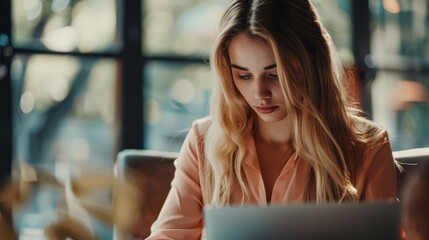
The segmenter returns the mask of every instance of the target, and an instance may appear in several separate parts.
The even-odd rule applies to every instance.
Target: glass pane
[[[206,54],[209,50],[218,28],[218,22],[225,7],[230,0],[146,0],[142,0],[143,11],[142,18],[142,23],[143,29],[142,34],[143,44],[142,48],[145,55],[173,55],[184,56],[195,55],[200,56]]]
[[[348,65],[354,65],[354,58],[352,50],[352,46],[351,17],[351,5],[350,0],[310,0],[314,5],[318,11],[320,17],[325,27],[331,35],[339,53],[344,62]]]
[[[225,7],[229,2],[229,0],[211,0],[207,1],[199,0],[179,0],[175,1],[163,0],[147,0],[142,3],[144,8],[143,21],[143,53],[149,55],[172,55],[185,56],[194,55],[198,56],[205,55],[209,52],[212,42],[217,32],[219,19]],[[351,51],[350,4],[350,0],[312,0],[318,10],[325,25],[332,34],[341,55],[347,63],[353,64],[353,56]]]
[[[429,147],[429,123],[429,101],[428,97],[429,87],[429,75],[420,73],[404,73],[396,71],[379,71],[372,88],[373,110],[373,116],[375,121],[386,127],[389,132],[392,142],[392,146],[393,150],[402,150],[410,148],[423,147]]]
[[[81,58],[66,56],[31,55],[16,55],[13,60],[12,67],[12,84],[14,119],[14,163],[27,163],[44,169],[61,181],[65,181],[73,166],[111,166],[115,158],[115,88],[117,72],[117,61],[109,59]],[[31,196],[31,200],[27,207],[16,213],[16,225],[22,234],[26,234],[25,229],[40,229],[53,220],[64,207],[64,198],[61,194],[61,189],[47,189],[42,184]],[[100,230],[99,222],[93,222],[94,229],[105,239],[111,234],[109,229]]]
[[[13,43],[15,47],[20,47],[67,52],[75,51],[82,52],[96,52],[113,50],[117,49],[120,43],[118,22],[117,15],[117,0],[14,0],[12,3]]]
[[[370,3],[372,25],[371,44],[371,53],[374,57],[375,62],[380,66],[386,66],[400,67],[404,64],[412,63],[417,60],[421,60],[428,59],[429,53],[429,31],[427,31],[429,22],[428,13],[429,6],[427,0],[409,0],[405,1],[391,0],[387,1],[377,0],[371,0]]]
[[[208,105],[213,82],[212,75],[209,70],[208,66],[201,64],[189,64],[150,62],[146,67],[145,79],[148,79],[144,83],[144,106],[145,110],[144,125],[145,136],[144,137],[145,144],[144,148],[156,150],[178,151],[191,124],[196,119],[206,116],[208,112]]]

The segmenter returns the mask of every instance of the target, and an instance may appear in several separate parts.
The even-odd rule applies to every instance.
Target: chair
[[[137,222],[138,228],[131,234],[132,236],[114,231],[114,238],[118,240],[131,239],[143,239],[150,235],[150,227],[157,217],[170,189],[175,170],[174,161],[177,157],[179,153],[147,150],[124,150],[117,154],[117,161],[115,167],[115,171],[118,179],[130,182],[136,185],[142,193],[141,211],[135,214],[139,214]]]
[[[175,170],[174,161],[178,156],[178,153],[146,150],[123,150],[117,155],[116,170],[117,177],[122,180],[131,181],[138,186],[139,189],[145,193],[142,202],[142,208],[139,214],[138,227],[133,234],[134,238],[146,238],[150,233],[150,228],[152,224],[156,219],[170,189]],[[412,149],[401,151],[394,151],[393,156],[399,163],[403,167],[403,171],[397,170],[397,183],[399,199],[402,199],[401,195],[404,185],[408,179],[418,167],[422,161],[429,161],[429,148],[421,148],[419,149]],[[125,236],[115,232],[115,240],[134,239],[129,236]]]
[[[393,151],[393,155],[403,169],[403,171],[397,169],[397,182],[398,196],[401,201],[403,198],[402,193],[403,195],[404,188],[408,180],[413,173],[415,171],[418,169],[419,165],[425,161],[429,161],[429,148],[413,148],[415,149],[410,149],[398,151]]]

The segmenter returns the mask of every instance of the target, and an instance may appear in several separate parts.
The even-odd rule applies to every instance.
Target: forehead
[[[265,40],[256,37],[252,37],[247,34],[241,33],[232,40],[229,46],[228,51],[231,63],[237,65],[248,68],[262,68],[268,65],[275,64],[275,59],[272,50],[266,42]]]

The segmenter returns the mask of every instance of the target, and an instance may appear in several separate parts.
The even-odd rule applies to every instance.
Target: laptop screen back
[[[222,208],[204,208],[204,218],[207,234],[209,240],[237,240],[244,239],[248,240],[259,239],[297,239],[301,240],[318,239],[345,239],[349,240],[360,239],[370,240],[375,239],[379,240],[386,239],[392,240],[399,239],[400,209],[398,202],[374,202],[370,203],[353,203],[331,204],[320,205],[312,204],[281,205],[261,206],[228,207]]]

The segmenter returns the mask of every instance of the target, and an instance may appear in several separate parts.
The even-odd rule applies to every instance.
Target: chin
[[[261,115],[263,116],[259,115],[258,114],[258,118],[262,121],[266,123],[277,123],[286,119],[287,115],[281,116],[277,116]]]

